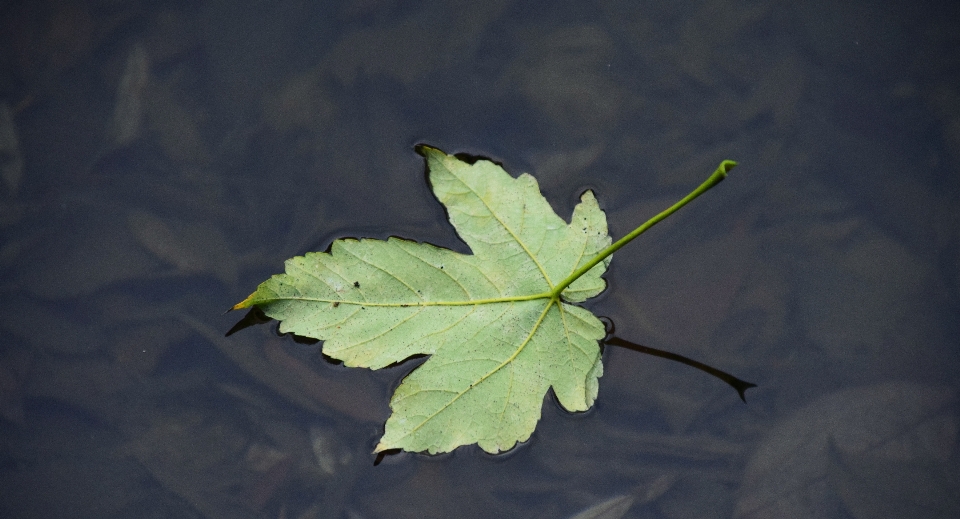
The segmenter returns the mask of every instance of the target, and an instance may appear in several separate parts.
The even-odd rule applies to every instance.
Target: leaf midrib
[[[389,307],[393,308],[404,307],[449,306],[465,306],[527,301],[553,298],[555,294],[551,291],[530,295],[456,301],[433,301],[393,302],[389,303],[365,301],[289,296],[278,297],[273,301],[286,301],[290,300],[306,302],[329,303],[339,303],[339,305],[353,305],[369,307]]]

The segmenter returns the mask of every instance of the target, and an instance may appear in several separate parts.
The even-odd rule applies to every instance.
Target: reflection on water
[[[539,10],[518,2],[342,2],[320,8],[309,2],[262,4],[214,1],[154,4],[47,0],[0,7],[0,264],[3,294],[0,327],[0,513],[5,517],[201,517],[794,517],[959,516],[958,361],[960,102],[953,34],[958,16],[955,7],[703,0],[692,5],[604,0]],[[759,384],[745,406],[722,382],[675,363],[610,347],[595,410],[566,415],[549,396],[533,440],[498,458],[468,446],[446,456],[391,455],[375,466],[372,451],[388,413],[388,396],[415,361],[378,372],[345,368],[263,325],[222,337],[240,316],[222,314],[292,255],[326,247],[334,237],[399,235],[464,251],[429,192],[413,144],[425,141],[447,150],[494,156],[513,173],[532,171],[559,215],[569,213],[584,188],[596,191],[616,239],[696,185],[723,158],[741,161],[728,181],[614,256],[607,292],[589,305],[628,340],[687,355]]]

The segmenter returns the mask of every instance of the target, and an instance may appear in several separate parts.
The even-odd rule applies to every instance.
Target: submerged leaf
[[[910,486],[909,480],[917,481],[922,466],[930,482],[946,480],[938,467],[956,457],[957,419],[954,409],[956,398],[952,389],[906,382],[887,382],[872,386],[849,388],[823,397],[800,409],[771,429],[765,439],[761,441],[745,469],[734,517],[744,519],[775,517],[780,518],[805,518],[834,517],[830,507],[840,498],[849,506],[853,517],[865,517],[857,510],[886,510],[889,517],[910,517],[893,512],[892,504],[910,510],[909,500],[922,500],[920,495],[904,491]],[[926,517],[943,517],[941,511],[956,509],[956,495],[954,491],[940,498],[927,500]],[[880,468],[902,471],[891,474],[880,474]],[[899,485],[900,497],[889,490]],[[902,470],[915,471],[908,477]]]
[[[598,503],[570,517],[569,519],[620,519],[627,513],[634,503],[636,497],[631,494],[622,494]]]
[[[281,331],[324,340],[323,352],[349,365],[377,369],[419,354],[432,356],[404,380],[391,400],[392,413],[377,451],[400,448],[411,451],[445,452],[473,442],[492,454],[507,449],[530,437],[538,420],[545,392],[552,386],[562,406],[571,411],[584,411],[593,404],[602,370],[598,341],[605,333],[603,324],[589,312],[568,302],[580,302],[601,292],[606,284],[601,277],[610,260],[609,256],[555,297],[549,291],[610,244],[605,217],[591,192],[584,193],[569,225],[553,212],[531,175],[514,178],[488,160],[469,165],[434,148],[419,147],[428,163],[433,191],[447,209],[450,220],[474,254],[466,255],[426,244],[393,238],[386,241],[342,239],[334,242],[329,253],[312,253],[286,261],[286,273],[272,277],[236,308],[259,306],[269,316],[282,321]]]

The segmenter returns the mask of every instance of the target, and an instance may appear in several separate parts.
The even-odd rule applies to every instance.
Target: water
[[[944,4],[694,2],[568,2],[544,8],[517,2],[381,2],[303,3],[169,2],[158,4],[53,1],[0,8],[0,175],[2,302],[0,337],[0,509],[4,517],[574,517],[797,517],[956,516],[960,509],[957,384],[958,357],[960,102],[955,32],[958,9]],[[414,143],[498,159],[513,174],[532,172],[557,213],[567,219],[583,189],[594,189],[617,239],[695,187],[723,158],[740,161],[728,180],[615,255],[606,292],[585,306],[612,321],[623,339],[687,355],[760,385],[743,402],[724,383],[686,366],[616,347],[606,347],[599,397],[592,411],[571,416],[548,395],[533,439],[502,456],[488,456],[472,445],[443,456],[373,455],[394,387],[420,360],[376,372],[342,367],[265,324],[222,337],[243,315],[222,313],[295,254],[324,249],[335,238],[401,236],[466,252],[430,193]]]

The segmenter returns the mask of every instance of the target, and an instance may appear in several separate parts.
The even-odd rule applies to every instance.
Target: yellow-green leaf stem
[[[696,198],[715,186],[725,179],[728,173],[738,164],[734,161],[730,160],[724,160],[705,182],[689,194],[665,210],[656,215],[628,234],[599,253],[595,257],[572,273],[558,284],[554,288],[550,293],[551,296],[556,296],[585,273],[625,245]]]

